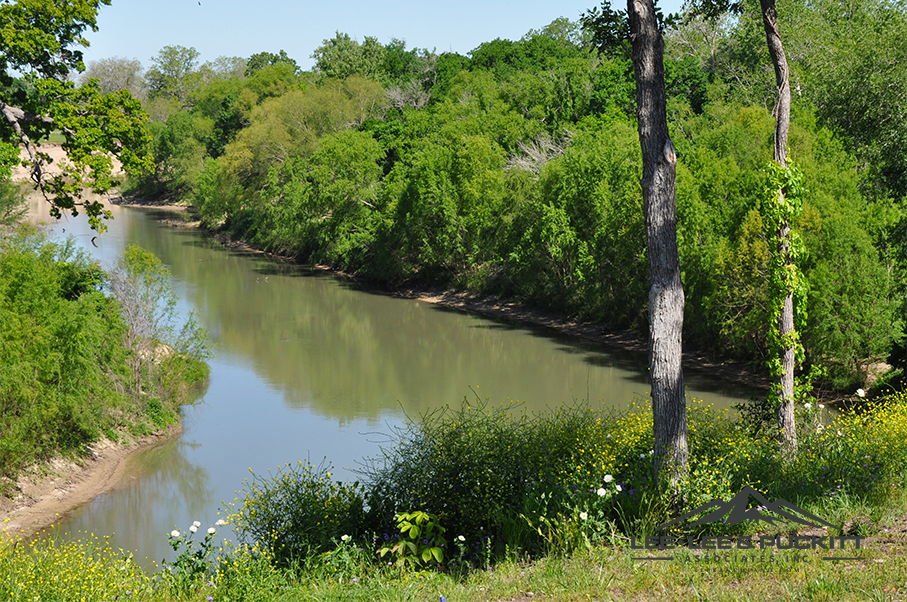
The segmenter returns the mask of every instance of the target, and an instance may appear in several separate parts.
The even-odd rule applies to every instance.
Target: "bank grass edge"
[[[717,499],[727,501],[748,484],[772,500],[782,498],[840,528],[819,530],[819,536],[867,537],[859,550],[845,546],[848,563],[823,562],[824,549],[755,551],[764,560],[744,565],[708,559],[709,550],[670,550],[674,563],[632,559],[666,554],[664,550],[643,549],[646,535],[665,534],[697,540],[710,536],[790,539],[790,525],[776,527],[747,523],[656,529],[671,517],[664,502],[648,488],[647,475],[651,466],[651,413],[640,403],[623,412],[580,404],[529,416],[512,405],[493,406],[477,400],[429,414],[401,429],[381,456],[364,465],[361,483],[335,481],[328,465],[288,464],[266,478],[250,476],[238,501],[224,510],[242,541],[216,550],[201,523],[166,534],[178,555],[172,564],[147,571],[93,533],[75,542],[49,538],[6,545],[0,552],[1,599],[111,599],[115,596],[152,600],[327,599],[411,600],[415,599],[488,600],[542,596],[562,600],[609,596],[616,600],[640,594],[671,599],[702,587],[711,599],[742,599],[791,592],[811,598],[865,599],[866,592],[899,591],[907,558],[902,530],[907,507],[903,480],[907,457],[907,395],[895,391],[832,416],[814,402],[801,408],[801,453],[793,465],[777,461],[778,447],[770,432],[758,433],[735,414],[694,401],[689,407],[691,471],[684,488],[686,509]]]
[[[113,550],[105,539],[87,534],[80,540],[65,543],[48,539],[0,549],[0,597],[5,600],[121,600],[150,601],[381,600],[392,601],[433,600],[447,601],[554,600],[667,600],[690,599],[730,600],[785,599],[889,600],[904,592],[904,575],[907,570],[903,535],[887,541],[888,551],[870,548],[847,554],[856,558],[840,565],[824,562],[822,551],[772,553],[752,563],[736,563],[719,558],[698,562],[641,560],[665,553],[634,550],[629,545],[595,546],[566,555],[550,554],[534,559],[508,557],[485,569],[462,573],[433,570],[405,570],[375,562],[344,564],[325,554],[291,567],[276,567],[266,554],[246,546],[221,559],[213,571],[182,579],[165,568],[159,573],[144,572],[128,554]]]

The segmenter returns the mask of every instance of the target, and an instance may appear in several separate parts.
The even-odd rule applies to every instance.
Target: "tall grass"
[[[295,528],[298,537],[319,528],[319,553],[327,542],[350,534],[375,547],[400,536],[395,527],[395,515],[418,510],[434,514],[447,533],[449,563],[464,562],[476,567],[510,555],[518,557],[570,551],[600,542],[614,543],[628,537],[649,534],[669,518],[668,507],[652,487],[652,415],[647,408],[637,405],[626,412],[580,404],[530,416],[513,407],[464,402],[460,408],[434,411],[400,429],[380,457],[366,461],[362,472],[364,486],[348,489],[315,470],[253,483],[247,490],[242,511],[235,517],[261,546],[278,531],[265,525],[309,525]],[[835,417],[816,405],[799,407],[801,451],[795,463],[782,460],[776,438],[751,430],[734,415],[693,400],[689,408],[690,473],[681,486],[686,508],[693,508],[717,499],[728,500],[746,486],[754,487],[770,499],[783,498],[807,510],[822,513],[839,524],[855,512],[899,503],[907,469],[907,401],[903,393],[894,394]],[[707,526],[708,534],[746,533],[759,527],[754,522],[728,526],[719,522]],[[334,518],[341,498],[345,508],[355,509],[341,528]],[[308,556],[304,547],[296,548],[295,558]],[[679,524],[674,532],[687,533],[690,528]],[[248,526],[258,524],[257,534]]]

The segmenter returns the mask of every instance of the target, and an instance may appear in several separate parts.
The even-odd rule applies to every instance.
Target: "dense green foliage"
[[[248,493],[238,508],[231,504],[231,523],[240,538],[257,543],[263,549],[267,549],[271,558],[279,564],[284,565],[332,549],[341,536],[361,530],[364,520],[363,494],[357,483],[347,484],[333,481],[329,468],[300,463],[296,466],[290,465],[279,468],[275,475],[255,476],[244,484]]]
[[[101,429],[115,427],[117,412],[104,411],[124,406],[123,384],[124,351],[120,343],[123,332],[122,322],[118,319],[116,305],[97,290],[103,275],[94,264],[68,246],[52,245],[31,237],[3,238],[0,256],[2,359],[0,394],[3,404],[0,444],[0,474],[12,477],[27,463],[36,461],[57,450],[72,452],[99,436]]]
[[[88,215],[92,227],[102,232],[106,227],[100,219],[111,217],[100,202],[82,197],[84,189],[89,188],[101,194],[114,186],[112,155],[118,157],[126,171],[134,173],[150,167],[152,161],[147,148],[151,138],[144,126],[148,116],[126,88],[104,94],[96,79],[77,85],[68,77],[85,69],[79,47],[89,45],[83,34],[86,29],[96,30],[96,16],[101,5],[109,5],[111,0],[65,0],[57,2],[23,1],[0,3],[0,112],[0,180],[7,181],[14,167],[20,164],[19,153],[24,150],[31,181],[51,202],[51,214],[58,217],[64,210],[76,215],[81,207]],[[52,134],[60,135],[69,161],[56,166],[57,173],[48,173],[49,156],[36,148],[36,143]]]
[[[652,532],[669,519],[670,511],[651,486],[652,414],[641,406],[624,413],[584,406],[566,407],[537,415],[520,414],[514,407],[464,403],[459,410],[439,410],[407,425],[379,457],[363,464],[364,487],[332,481],[329,471],[302,465],[246,484],[243,500],[229,511],[242,536],[280,564],[316,558],[345,542],[376,554],[406,539],[400,516],[419,511],[432,527],[443,529],[443,565],[451,569],[467,566],[482,567],[509,554],[520,557],[576,551]],[[833,417],[820,405],[806,405],[796,411],[801,452],[795,462],[784,461],[775,438],[746,420],[695,401],[688,410],[691,455],[689,475],[681,484],[686,506],[693,508],[719,499],[729,500],[745,487],[754,487],[770,499],[782,498],[819,515],[833,524],[845,524],[855,507],[884,508],[900,499],[907,463],[907,399],[903,393],[893,393]],[[691,529],[684,521],[671,528],[673,534],[750,534],[766,526],[749,521],[732,525],[719,522]]]
[[[188,354],[177,353],[142,363],[134,373],[127,369],[141,351],[128,345],[131,327],[121,312],[124,303],[102,292],[109,277],[86,254],[76,251],[72,242],[52,243],[42,236],[26,229],[0,237],[0,452],[0,473],[5,488],[26,466],[58,454],[77,455],[102,436],[118,439],[122,433],[145,434],[173,422],[187,384],[201,381],[208,375],[197,346]]]
[[[210,68],[189,69],[182,79],[196,86],[181,104],[187,108],[154,125],[157,171],[139,187],[189,200],[206,227],[224,230],[261,248],[390,283],[421,282],[505,295],[622,329],[643,330],[647,313],[647,278],[632,68],[619,43],[606,41],[623,31],[612,13],[590,11],[578,24],[562,18],[516,41],[496,40],[479,45],[468,57],[407,49],[399,40],[384,46],[371,37],[359,43],[339,33],[315,51],[316,71],[299,74],[288,57],[255,55],[256,69],[210,76]],[[773,82],[755,14],[744,11],[734,26],[695,18],[669,22],[666,66],[672,134],[678,153],[678,236],[687,302],[685,342],[689,345],[764,367],[768,354],[770,228],[760,210],[771,152],[772,120],[769,110]],[[893,187],[850,153],[868,157],[832,120],[818,97],[797,95],[789,152],[803,173],[803,213],[795,225],[803,234],[802,269],[809,292],[802,335],[806,364],[827,370],[828,383],[840,389],[863,385],[871,365],[887,360],[903,338],[904,206]],[[866,192],[888,186],[884,200]],[[793,31],[791,45],[806,44]],[[793,58],[795,70],[808,68]]]
[[[890,362],[903,367],[905,359],[903,330],[907,295],[904,254],[907,243],[907,222],[904,154],[900,151],[905,135],[907,108],[904,104],[905,75],[902,58],[907,50],[907,10],[903,2],[868,2],[845,6],[838,2],[790,0],[777,3],[780,25],[790,63],[794,105],[793,119],[829,128],[844,149],[855,158],[852,166],[859,177],[850,184],[839,183],[842,190],[856,186],[859,196],[851,192],[850,209],[819,227],[833,228],[837,247],[850,251],[825,263],[815,248],[808,249],[808,262],[815,271],[807,275],[811,285],[820,284],[824,292],[835,277],[846,272],[860,274],[859,281],[836,289],[837,295],[822,298],[811,294],[809,310],[860,312],[862,328],[853,331],[842,323],[823,323],[818,316],[810,316],[813,343],[821,341],[824,348],[820,354],[836,360],[832,380],[840,384],[846,374],[890,351]],[[692,16],[668,34],[668,54],[676,59],[692,60],[707,77],[706,94],[711,100],[772,107],[776,95],[770,71],[759,4],[754,0],[731,2],[716,0],[690,2],[717,21]],[[879,340],[871,331],[875,325],[889,323],[881,314],[889,314],[894,334],[890,343],[871,350],[864,344],[867,339]],[[860,228],[843,226],[844,213],[859,221]],[[718,13],[729,8],[736,14],[733,20]],[[816,359],[813,346],[807,341],[807,354]],[[818,203],[807,196],[807,212]],[[830,240],[818,252],[828,253]]]

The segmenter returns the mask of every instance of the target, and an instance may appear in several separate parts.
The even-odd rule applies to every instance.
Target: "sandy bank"
[[[175,426],[167,431],[148,436],[124,445],[104,439],[90,446],[87,456],[77,462],[58,458],[40,466],[33,467],[20,477],[17,483],[18,493],[12,498],[0,498],[0,530],[5,538],[29,537],[50,526],[67,513],[101,494],[112,490],[131,478],[128,462],[129,455],[163,444],[179,434],[182,428]]]

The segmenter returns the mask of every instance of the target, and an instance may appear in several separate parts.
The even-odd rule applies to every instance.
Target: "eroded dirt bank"
[[[77,462],[58,458],[40,466],[26,470],[17,483],[18,493],[12,498],[0,497],[0,530],[5,538],[29,537],[50,526],[67,513],[103,493],[113,490],[131,478],[128,459],[134,453],[160,445],[179,435],[182,428],[175,426],[168,430],[142,438],[125,445],[104,439],[90,446],[88,455]]]

